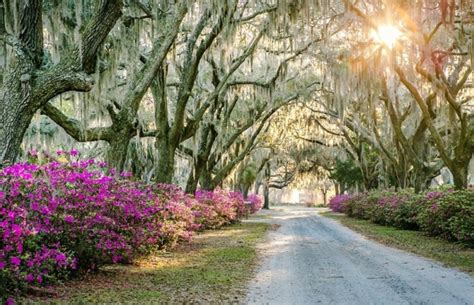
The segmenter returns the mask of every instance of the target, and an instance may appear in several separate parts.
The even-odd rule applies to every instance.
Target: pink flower
[[[72,149],[70,152],[70,155],[73,156],[77,156],[78,155],[78,151],[76,149]]]
[[[13,223],[12,228],[13,233],[17,238],[21,236],[22,232],[22,228],[18,225]]]
[[[6,303],[6,305],[14,305],[14,300],[11,298],[7,298]]]
[[[29,156],[33,158],[37,158],[38,156],[38,152],[35,150],[33,149],[29,151],[28,154]]]
[[[0,182],[2,189],[0,204],[0,237],[4,241],[0,248],[0,270],[7,270],[12,276],[12,284],[31,283],[41,284],[48,279],[64,275],[77,269],[92,269],[101,264],[127,262],[153,249],[171,246],[177,243],[190,240],[195,231],[210,228],[216,228],[234,221],[241,217],[245,207],[242,194],[223,190],[197,192],[195,196],[189,195],[175,185],[152,185],[128,179],[128,173],[115,176],[113,169],[108,172],[97,168],[101,165],[93,160],[79,160],[74,162],[64,163],[54,161],[54,157],[49,157],[50,162],[37,165],[26,163],[19,163],[0,169]],[[249,197],[257,208],[261,203],[261,199],[257,197]],[[83,253],[79,259],[71,253]],[[11,193],[19,195],[12,199]],[[69,155],[76,154],[72,150]]]
[[[34,276],[30,273],[29,275],[28,273],[25,277],[25,280],[28,282],[33,282],[34,280]]]
[[[66,255],[63,253],[58,253],[60,254],[57,254],[55,259],[57,260],[55,261],[62,262],[66,261]]]
[[[10,261],[12,265],[16,266],[20,266],[21,262],[21,259],[18,257],[14,256],[10,258]]]
[[[75,219],[74,218],[72,215],[68,215],[64,216],[64,221],[69,224],[73,223]]]

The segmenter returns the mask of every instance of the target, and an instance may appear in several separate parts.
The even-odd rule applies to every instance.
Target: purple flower
[[[29,156],[33,158],[37,158],[38,156],[38,152],[35,150],[33,149],[29,151],[28,154]]]
[[[329,203],[329,207],[330,207],[332,211],[337,212],[342,212],[344,208],[346,202],[352,198],[352,196],[348,194],[339,194],[341,195],[337,195],[330,199]]]
[[[31,282],[35,281],[34,280],[34,276],[30,273],[31,274],[27,274],[25,277],[25,280],[30,283]]]
[[[0,169],[0,184],[4,193],[0,193],[0,227],[2,242],[0,249],[0,269],[11,273],[13,284],[30,283],[41,284],[48,279],[64,275],[77,269],[90,269],[105,263],[129,262],[136,257],[159,247],[168,247],[182,241],[189,241],[196,230],[216,228],[234,221],[243,215],[245,206],[242,194],[218,189],[212,192],[199,190],[195,196],[187,194],[176,185],[151,185],[129,179],[127,173],[121,176],[99,169],[100,164],[93,160],[80,160],[73,162],[58,162],[50,155],[48,163],[39,164],[19,163]],[[261,198],[251,194],[248,199],[256,210],[261,204]],[[79,259],[70,253],[83,253]],[[72,150],[69,155],[76,154]]]
[[[22,228],[18,225],[17,224],[13,224],[12,227],[12,231],[13,233],[17,238],[21,236],[22,232]]]
[[[60,253],[56,255],[56,261],[61,262],[62,262],[66,260],[66,255],[64,253]]]
[[[76,157],[74,156],[78,156],[78,151],[76,149],[72,149],[70,152],[70,155]]]
[[[64,216],[64,221],[69,224],[73,223],[75,219],[74,218],[72,215],[68,215]]]
[[[18,257],[14,256],[10,258],[10,260],[11,264],[18,267],[19,265],[20,267],[21,261],[22,260]]]

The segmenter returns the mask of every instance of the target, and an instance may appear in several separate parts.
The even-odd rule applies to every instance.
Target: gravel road
[[[285,207],[269,212],[273,218],[262,220],[281,225],[279,229],[270,232],[267,241],[261,245],[263,260],[254,279],[249,286],[246,303],[251,304],[406,304],[440,304],[445,305],[474,304],[474,278],[457,270],[446,268],[435,262],[395,249],[387,247],[372,241],[330,219],[318,215],[315,209],[299,207]]]

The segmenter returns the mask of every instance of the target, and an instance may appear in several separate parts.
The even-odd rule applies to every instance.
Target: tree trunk
[[[453,176],[453,180],[454,184],[457,189],[463,189],[467,188],[468,184],[468,173],[469,161],[465,164],[459,164],[457,161],[456,164],[450,168],[451,172]]]
[[[263,186],[264,200],[263,209],[270,209],[269,192],[268,182],[266,183],[264,183]]]
[[[171,144],[169,143],[169,139],[167,135],[160,136],[162,137],[157,137],[156,142],[157,156],[155,174],[156,182],[169,184],[172,183],[173,176],[174,172],[174,168],[175,150]]]
[[[112,139],[109,143],[109,148],[106,154],[106,160],[110,168],[114,168],[118,174],[123,172],[128,150],[129,145],[130,141],[130,137],[127,135],[116,135],[116,137]]]
[[[29,125],[34,114],[35,109],[33,109],[29,106],[30,102],[26,95],[23,99],[20,94],[19,94],[15,96],[6,97],[0,103],[0,166],[14,163],[19,153],[23,137]]]
[[[257,180],[255,183],[254,193],[258,195],[259,191],[260,188],[262,184],[261,181]]]
[[[249,189],[250,189],[250,185],[243,185],[242,192],[245,199],[248,197]]]
[[[202,189],[211,191],[214,190],[215,186],[213,185],[213,181],[211,173],[206,169],[207,170],[203,170],[199,178],[200,186]]]
[[[426,180],[424,176],[419,174],[415,173],[414,186],[415,193],[419,193],[425,190],[426,186]]]
[[[345,183],[341,182],[340,185],[340,194],[344,194],[346,190]]]
[[[191,171],[187,181],[186,190],[187,193],[194,193],[196,190],[198,182],[202,172],[206,169],[213,144],[218,134],[217,133],[213,126],[205,124],[202,125],[199,143],[199,148],[197,152],[197,156],[194,156],[194,170]]]
[[[9,73],[5,74],[5,81],[0,91],[4,98],[0,102],[0,166],[14,163],[19,153],[23,137],[31,121],[36,110],[40,107],[41,103],[33,99],[33,85],[32,75],[36,68],[32,60],[26,56],[17,58],[18,61]]]
[[[425,190],[429,187],[431,180],[435,177],[438,172],[439,174],[439,170],[434,167],[428,167],[424,166],[424,167],[420,169],[414,168],[414,188],[416,193],[419,193]]]
[[[175,147],[172,145],[170,137],[170,126],[168,120],[168,115],[167,98],[165,85],[166,67],[161,67],[158,71],[155,84],[152,88],[155,101],[155,117],[158,133],[156,137],[156,144],[157,155],[155,171],[155,178],[156,182],[170,184],[172,182],[174,171],[174,161]]]
[[[194,194],[197,188],[198,182],[199,182],[199,178],[205,168],[205,160],[199,160],[199,159],[195,162],[194,169],[195,170],[191,170],[191,172],[188,178],[185,190],[187,194]]]
[[[196,177],[195,173],[196,169],[194,169],[194,172],[192,169],[188,177],[185,189],[185,192],[189,194],[194,194],[196,191],[198,183],[198,179],[196,179]]]

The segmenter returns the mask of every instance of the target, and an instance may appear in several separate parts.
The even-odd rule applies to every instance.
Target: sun
[[[385,45],[389,48],[392,49],[399,38],[400,38],[401,34],[400,30],[396,27],[392,25],[386,25],[381,25],[377,27],[377,29],[372,31],[371,33],[371,37],[377,42]]]

